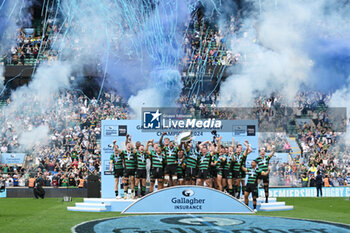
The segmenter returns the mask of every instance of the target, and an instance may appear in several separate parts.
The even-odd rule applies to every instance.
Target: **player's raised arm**
[[[232,148],[235,148],[235,140],[233,136],[232,139]]]
[[[244,143],[244,144],[246,147],[246,149],[244,153],[244,156],[247,156],[249,154],[253,151],[251,147],[250,146],[249,142],[246,140]]]
[[[165,132],[163,132],[159,140],[159,144],[161,147],[162,149],[163,145],[163,139],[164,135],[168,134]]]
[[[112,171],[112,169],[114,165],[114,160],[112,158],[110,159],[110,167],[109,167],[109,171]],[[112,157],[112,156],[111,156]]]
[[[218,145],[217,146],[217,153],[220,153],[221,146],[221,142],[222,136],[221,136],[217,138]]]
[[[270,172],[270,168],[268,168],[268,170],[264,172],[263,170],[261,173],[263,176],[267,176]]]
[[[126,136],[125,146],[127,146],[127,143],[128,145],[130,135],[128,133]]]
[[[199,145],[199,148],[200,150],[208,143],[210,142],[208,141],[203,141],[205,142],[201,142]]]
[[[274,157],[275,151],[275,145],[272,145],[272,151],[269,155],[269,157],[270,159],[273,155]]]
[[[122,151],[116,143],[116,140],[114,140],[113,143],[113,149],[115,154],[121,153]]]
[[[150,154],[149,147],[151,145],[153,145],[153,139],[148,141],[147,140],[145,151],[145,153],[149,155]]]
[[[247,172],[248,172],[248,169],[242,165],[241,167],[242,171]]]
[[[128,141],[126,145],[129,143],[130,143],[131,147],[131,151],[134,152],[135,148],[136,148],[132,141],[132,139],[130,135],[128,135],[128,140],[127,138]]]

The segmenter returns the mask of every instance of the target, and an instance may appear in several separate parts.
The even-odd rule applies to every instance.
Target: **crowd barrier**
[[[87,197],[87,188],[62,188],[44,187],[45,193],[45,198],[60,198],[65,196],[74,197]],[[33,188],[23,187],[24,188],[18,187],[15,187],[11,188],[7,188],[2,192],[0,192],[0,198],[30,198],[34,197],[33,194]]]

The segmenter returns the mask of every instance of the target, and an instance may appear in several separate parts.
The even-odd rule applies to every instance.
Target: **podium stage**
[[[78,203],[73,207],[67,207],[68,211],[95,212],[121,212],[125,214],[132,213],[205,213],[254,213],[252,210],[252,199],[249,200],[249,209],[244,203],[243,199],[237,199],[227,194],[217,190],[205,187],[197,186],[176,186],[157,191],[149,194],[142,198],[138,199],[126,199],[128,200],[112,198],[84,198],[84,202]],[[265,198],[257,198],[257,211],[281,211],[292,210],[294,206],[286,206],[284,202],[277,202],[275,198],[269,198],[269,203],[265,203]]]

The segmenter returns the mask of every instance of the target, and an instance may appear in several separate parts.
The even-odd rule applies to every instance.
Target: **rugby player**
[[[119,178],[123,179],[123,160],[118,148],[118,147],[116,144],[116,140],[114,140],[113,143],[113,148],[114,152],[110,157],[110,167],[109,169],[111,172],[113,167],[115,182],[115,192],[116,198],[120,198],[118,191],[119,179]]]
[[[146,165],[146,161],[148,157],[144,150],[144,146],[140,144],[136,153],[137,161],[137,166],[135,184],[135,192],[137,197],[138,195],[138,188],[140,183],[140,191],[141,189],[140,195],[141,197],[145,195],[146,191],[146,180],[147,176]]]
[[[209,152],[211,153],[212,157],[209,169],[210,179],[209,183],[209,187],[213,187],[216,189],[218,189],[217,176],[217,170],[216,166],[218,161],[217,160],[219,152],[215,146],[215,138],[213,142],[213,143],[210,143]]]
[[[221,141],[222,137],[218,137],[220,138],[217,138],[217,144],[218,142],[217,149],[217,154],[215,158],[214,158],[215,160],[213,164],[216,166],[217,174],[217,179],[218,189],[221,191],[223,191],[223,184],[222,180],[223,174],[223,167],[225,163],[226,159],[226,157],[223,151],[222,149],[221,151]]]
[[[209,172],[209,168],[211,163],[212,155],[208,150],[207,148],[207,144],[211,144],[211,142],[209,141],[204,141],[206,142],[202,142],[199,146],[200,150],[200,155],[198,167],[199,167],[197,178],[197,184],[201,186],[205,185],[204,184],[205,181],[206,185],[206,186],[210,186]]]
[[[246,189],[244,193],[244,200],[246,205],[248,206],[249,202],[249,194],[252,193],[253,201],[254,212],[257,212],[256,207],[257,203],[258,191],[258,185],[257,180],[260,175],[266,176],[269,174],[270,170],[268,169],[266,172],[261,170],[262,169],[257,168],[257,161],[255,160],[253,160],[251,164],[251,168],[247,168],[243,166],[241,167],[242,171],[246,172],[248,174],[248,178],[247,185]]]
[[[179,150],[177,146],[175,146],[174,142],[169,139],[170,138],[165,138],[163,143],[163,136],[167,134],[164,131],[160,138],[159,143],[163,153],[165,154],[165,166],[164,185],[165,187],[170,186],[174,186],[177,181],[177,154],[178,150]]]
[[[241,188],[241,183],[242,185],[242,194],[244,194],[245,188],[245,172],[240,167],[245,166],[246,158],[248,154],[252,152],[252,150],[249,145],[248,141],[247,140],[244,144],[246,147],[246,149],[243,153],[243,148],[241,144],[237,144],[235,154],[235,162],[233,166],[233,187],[235,195],[236,198],[240,198]]]
[[[185,164],[184,151],[183,149],[179,149],[178,152],[177,167],[177,171],[178,185],[182,185],[184,184],[185,170]]]
[[[129,134],[127,134],[126,137],[126,143],[125,141],[126,146],[126,150],[121,150],[121,155],[123,160],[124,168],[124,196],[125,200],[127,197],[126,193],[128,192],[128,187],[130,182],[131,188],[131,198],[134,198],[135,194],[135,182],[136,162],[137,158],[136,157],[136,151],[132,143],[131,138]]]
[[[151,161],[151,177],[150,188],[150,192],[153,192],[154,188],[154,185],[157,180],[158,183],[158,190],[162,189],[163,187],[164,169],[163,171],[165,156],[159,144],[157,143],[153,143],[153,138],[152,140],[147,142],[146,148],[145,152],[149,157]],[[155,150],[149,151],[148,147],[152,145],[154,149]]]
[[[186,174],[185,172],[186,184],[189,185],[195,185],[196,182],[198,161],[199,157],[199,145],[197,144],[194,149],[194,146],[192,145],[192,141],[188,141],[190,142],[185,143],[185,148],[184,152],[185,156]]]
[[[275,147],[273,144],[272,148],[272,152],[267,156],[266,155],[265,148],[261,148],[260,151],[260,156],[256,159],[257,165],[258,163],[258,168],[265,172],[267,171],[269,167],[269,163],[272,156],[274,155],[275,151]],[[258,178],[258,185],[262,179],[264,188],[265,196],[265,202],[268,203],[269,191],[269,177],[268,175],[264,176],[265,175],[260,175]]]
[[[233,187],[233,176],[232,171],[233,173],[233,167],[235,160],[234,150],[234,146],[232,146],[228,148],[228,153],[226,157],[226,163],[224,167],[224,176],[226,177],[227,183],[227,190],[230,195],[234,196]]]

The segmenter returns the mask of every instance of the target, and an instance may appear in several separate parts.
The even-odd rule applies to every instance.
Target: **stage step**
[[[259,197],[258,199],[257,197],[257,203],[265,203],[265,198],[263,198]],[[278,200],[275,198],[270,198],[268,199],[269,203],[274,203]],[[251,198],[249,198],[249,202],[251,202],[254,200]],[[239,199],[243,202],[244,202],[244,199]]]
[[[274,207],[285,206],[285,202],[270,202],[272,203],[268,202],[270,203],[261,203],[257,204],[260,205],[260,208],[265,207]]]
[[[124,209],[138,200],[139,199],[126,199],[108,198],[84,198],[84,203],[97,204],[108,204],[109,206],[108,211],[116,212],[120,212],[124,210]]]
[[[80,206],[82,207],[75,206],[73,207],[67,207],[67,210],[70,211],[88,212],[106,212],[107,210],[106,208],[102,207],[86,207]]]
[[[95,208],[106,208],[106,210],[110,210],[111,208],[111,204],[109,203],[99,204],[101,203],[86,203],[82,202],[84,203],[78,203],[74,204],[77,206],[75,207],[80,207]]]
[[[127,199],[119,198],[121,199],[113,198],[84,198],[84,202],[87,203],[111,203],[118,202],[116,203],[120,202],[122,203],[127,202],[132,203],[140,199]]]
[[[292,206],[275,206],[273,207],[261,207],[258,211],[283,211],[292,210],[295,208]]]

